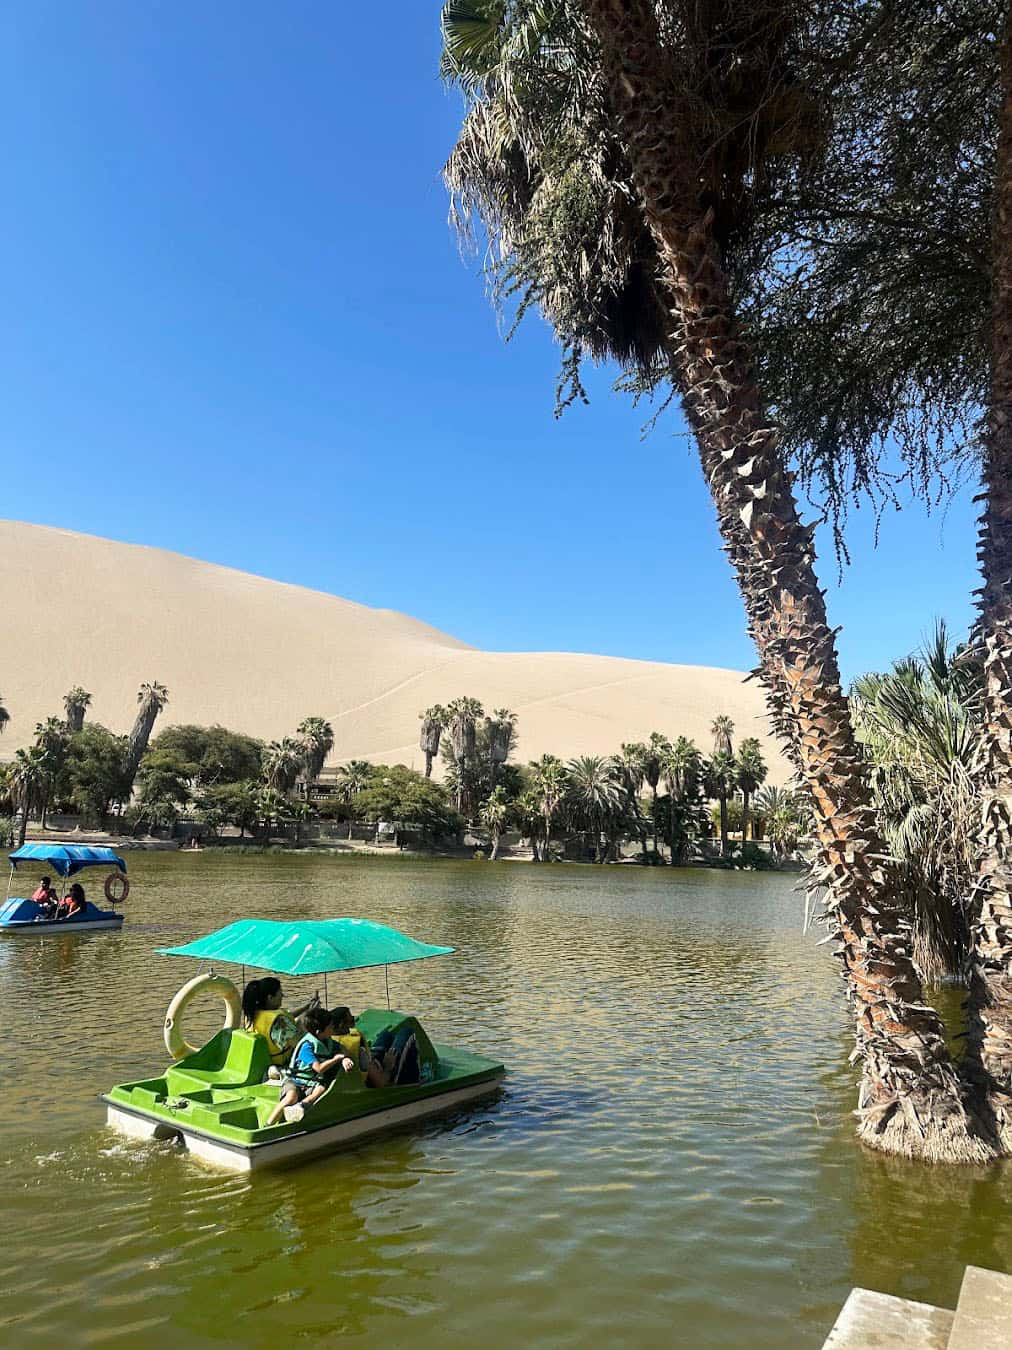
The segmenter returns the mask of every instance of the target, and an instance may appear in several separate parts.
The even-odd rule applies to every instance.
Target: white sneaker
[[[284,1108],[284,1117],[286,1122],[291,1123],[303,1121],[305,1113],[304,1108],[300,1103],[295,1103]]]

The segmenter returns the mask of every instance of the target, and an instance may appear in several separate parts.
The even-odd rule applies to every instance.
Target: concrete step
[[[822,1350],[946,1350],[955,1315],[949,1310],[864,1289],[857,1288],[852,1290]],[[973,1350],[983,1350],[983,1346],[974,1345]],[[1004,1343],[1004,1350],[1008,1350],[1008,1343]]]
[[[1012,1345],[1012,1276],[968,1265],[964,1276],[948,1345],[950,1350],[1008,1350]]]

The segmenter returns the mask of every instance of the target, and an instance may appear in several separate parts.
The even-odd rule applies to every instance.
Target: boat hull
[[[37,936],[52,933],[64,934],[91,931],[115,931],[121,929],[124,921],[124,916],[118,915],[109,918],[97,919],[53,921],[16,921],[8,922],[0,921],[0,934],[25,934]]]
[[[249,1145],[226,1142],[198,1129],[157,1119],[147,1113],[104,1098],[107,1106],[107,1124],[126,1136],[148,1140],[177,1140],[193,1157],[211,1165],[237,1172],[250,1172],[300,1161],[313,1155],[334,1151],[397,1128],[461,1109],[498,1091],[504,1070],[482,1082],[453,1088],[411,1101],[373,1111],[368,1114],[291,1134],[281,1139]]]

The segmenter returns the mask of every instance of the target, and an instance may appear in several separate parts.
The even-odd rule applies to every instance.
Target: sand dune
[[[567,653],[483,652],[408,616],[157,550],[46,527],[0,521],[0,575],[6,660],[0,661],[0,690],[12,718],[0,746],[1,756],[30,741],[36,721],[62,711],[62,695],[75,683],[94,695],[89,717],[121,732],[130,729],[139,683],[156,679],[170,689],[170,703],[158,726],[175,722],[220,723],[270,740],[291,733],[304,715],[322,715],[332,722],[336,738],[331,763],[355,757],[423,766],[417,745],[418,711],[466,692],[490,707],[509,706],[519,715],[518,758],[611,752],[624,740],[642,739],[653,729],[690,736],[708,748],[710,722],[719,712],[732,716],[739,736],[757,735],[764,744],[773,782],[785,782],[789,772],[769,735],[759,688],[735,671]]]

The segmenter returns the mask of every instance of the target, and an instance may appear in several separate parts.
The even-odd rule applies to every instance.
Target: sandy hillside
[[[0,662],[0,690],[12,719],[0,745],[3,757],[31,739],[35,722],[62,711],[62,695],[76,683],[93,693],[89,718],[123,733],[130,728],[140,682],[156,680],[168,687],[171,700],[155,731],[174,722],[220,723],[270,740],[290,733],[306,714],[328,717],[336,732],[332,763],[354,757],[423,766],[417,743],[418,711],[431,704],[469,693],[489,707],[510,706],[519,716],[518,758],[611,752],[624,740],[642,739],[653,729],[690,736],[708,749],[710,722],[719,712],[732,716],[738,736],[759,735],[771,767],[771,781],[784,782],[788,771],[767,732],[760,690],[736,672],[579,654],[482,652],[409,617],[165,552],[50,528],[0,520],[0,579],[6,659]]]

